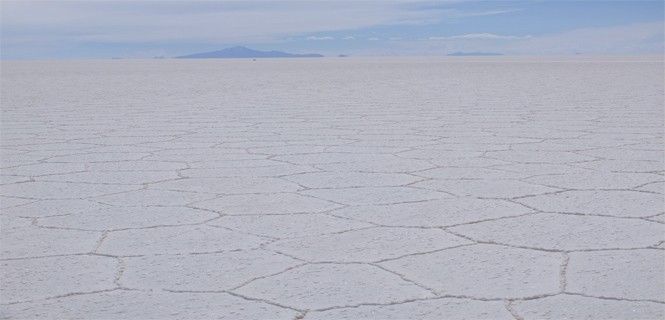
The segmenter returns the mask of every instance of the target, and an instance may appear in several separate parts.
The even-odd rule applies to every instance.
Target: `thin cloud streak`
[[[306,37],[306,40],[320,41],[323,40],[333,40],[336,38],[329,36],[310,36]]]
[[[523,36],[505,35],[501,35],[489,33],[475,33],[471,34],[467,34],[450,36],[428,37],[429,40],[462,40],[466,39],[471,40],[510,40],[527,39],[533,37],[529,35]]]

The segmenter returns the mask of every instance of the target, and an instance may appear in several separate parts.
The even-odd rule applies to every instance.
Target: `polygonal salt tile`
[[[389,226],[433,227],[446,226],[524,214],[533,211],[523,206],[503,200],[485,199],[479,199],[467,197],[427,201],[377,206],[353,206],[332,211],[331,214]]]
[[[180,207],[145,207],[141,208],[131,207],[110,207],[102,209],[93,210],[86,212],[74,213],[70,215],[44,218],[40,219],[38,225],[49,227],[74,228],[90,230],[114,230],[112,229],[140,228],[160,226],[168,226],[200,223],[220,216],[213,212]]]
[[[28,144],[20,146],[20,150],[43,151],[54,151],[73,150],[77,150],[90,149],[94,147],[89,144],[76,143],[69,141],[71,142],[58,142],[35,144]],[[3,151],[4,155],[6,151]],[[12,151],[15,152],[20,152],[18,151]],[[24,151],[20,151],[21,153]]]
[[[108,136],[106,137],[91,138],[81,139],[76,142],[87,143],[99,145],[112,146],[128,146],[146,143],[162,142],[172,140],[174,139],[171,137],[159,137],[137,136],[125,136],[121,137],[117,136],[113,137]]]
[[[423,288],[402,280],[399,276],[373,266],[358,264],[317,264],[301,266],[280,274],[256,280],[233,291],[252,298],[264,299],[300,309],[320,309],[341,306],[375,303],[383,303],[431,297],[431,293]]]
[[[480,168],[471,168],[449,167],[441,167],[443,168],[438,168],[421,171],[414,173],[420,176],[442,180],[459,179],[501,179],[520,178],[517,174],[510,172],[501,170]]]
[[[124,256],[135,255],[193,253],[204,253],[256,248],[266,241],[260,237],[208,226],[183,226],[179,227],[166,227],[143,229],[135,229],[111,232],[102,243],[97,252],[105,254]]]
[[[0,196],[0,208],[2,209],[13,208],[29,204],[36,201],[35,199],[31,199],[17,198],[12,197]],[[5,213],[5,211],[2,212]]]
[[[326,150],[326,146],[308,145],[288,145],[284,146],[280,146],[258,147],[250,148],[250,151],[253,153],[275,155],[304,154],[322,152]]]
[[[226,156],[230,158],[228,160],[244,159],[248,159],[255,156],[246,151],[242,149],[236,148],[224,148],[220,147],[212,148],[206,147],[208,148],[192,148],[170,149],[157,151],[153,153],[156,156],[167,158],[172,155],[194,155],[203,156],[207,155],[213,157],[219,156],[222,157]]]
[[[89,152],[87,153],[79,153],[52,157],[48,159],[48,162],[84,163],[105,162],[139,160],[150,155],[150,153],[142,152],[137,153],[131,152]]]
[[[439,159],[437,160],[448,159],[466,159],[470,158],[479,157],[483,155],[484,151],[476,149],[472,150],[444,150],[436,148],[427,148],[424,147],[400,153],[400,157],[409,159],[428,160],[432,160]]]
[[[538,209],[542,211],[604,215],[627,217],[642,217],[651,216],[663,212],[663,204],[665,200],[663,195],[632,191],[593,191],[567,191],[559,193],[523,198],[516,201]]]
[[[222,320],[253,319],[293,319],[298,315],[296,311],[271,305],[266,303],[244,299],[224,293],[182,293],[160,292],[156,291],[146,292],[116,290],[114,291],[65,297],[44,301],[16,304],[5,306],[5,315],[11,318],[24,319],[172,319],[218,319]]]
[[[328,152],[353,153],[364,153],[383,154],[381,153],[389,154],[393,154],[399,152],[408,150],[408,147],[392,146],[369,146],[347,145],[341,145],[339,146],[331,146],[326,148],[327,153]]]
[[[124,287],[139,289],[161,290],[162,289],[188,291],[218,291],[231,289],[255,278],[276,273],[302,263],[294,259],[274,253],[262,250],[250,250],[208,254],[180,255],[165,255],[125,258],[125,270],[122,275],[121,282]]]
[[[66,200],[33,200],[31,203],[3,210],[3,214],[15,217],[41,217],[73,214],[105,209],[111,207],[108,205],[102,204],[89,200],[68,199]]]
[[[0,186],[0,195],[29,198],[46,200],[47,199],[72,199],[85,198],[127,191],[138,188],[136,186],[97,184],[75,183],[55,182],[27,182]]]
[[[514,319],[505,307],[503,301],[482,301],[466,299],[448,298],[409,302],[396,304],[371,306],[364,306],[349,308],[345,308],[322,311],[308,312],[303,320],[322,320],[329,319],[344,320],[373,319],[377,320],[382,319],[411,319],[430,320],[453,319],[482,319],[505,320]]]
[[[277,238],[287,238],[309,236],[343,231],[371,226],[370,224],[344,219],[332,217],[324,214],[289,214],[287,215],[271,215],[225,216],[208,224],[237,230],[248,233]]]
[[[288,164],[284,163],[285,164],[255,167],[231,167],[209,168],[197,168],[182,170],[180,174],[186,177],[274,177],[315,171],[317,170],[309,166],[304,166]]]
[[[262,140],[258,141],[254,141],[246,139],[235,139],[237,140],[223,142],[221,143],[217,143],[214,145],[219,145],[231,149],[236,148],[244,150],[248,148],[272,147],[285,146],[290,144],[286,141],[281,141],[277,140],[271,141],[264,141]],[[186,145],[182,145],[183,148],[187,147]]]
[[[2,216],[1,220],[2,224],[2,231],[0,235],[2,258],[16,258],[83,253],[91,252],[95,248],[97,241],[101,238],[101,233],[88,231],[42,228],[30,224],[29,220]]]
[[[24,165],[8,168],[3,169],[2,173],[7,175],[30,176],[39,176],[77,172],[86,170],[85,164],[73,163],[37,163],[39,164]]]
[[[560,190],[553,188],[537,185],[515,180],[429,180],[414,184],[411,186],[452,193],[459,196],[469,196],[485,198],[512,198],[530,195],[549,193]]]
[[[210,161],[206,161],[206,160],[193,163],[189,163],[189,166],[194,169],[204,169],[225,168],[229,170],[235,169],[246,168],[256,168],[270,166],[277,166],[285,164],[284,162],[277,161],[266,159],[254,159],[252,160],[232,160]]]
[[[3,185],[16,183],[27,182],[31,180],[31,178],[30,177],[20,176],[4,175],[0,175],[0,185]]]
[[[645,173],[615,173],[609,172],[587,171],[571,170],[565,174],[549,175],[545,175],[528,178],[526,181],[543,185],[554,187],[570,189],[628,189],[651,182],[660,180],[662,177],[657,175]]]
[[[504,141],[500,141],[496,143],[480,143],[461,141],[450,141],[448,138],[436,144],[421,146],[417,147],[417,150],[440,152],[441,158],[457,158],[461,156],[464,157],[475,157],[480,156],[487,151],[497,151],[509,149],[511,146]],[[401,154],[409,154],[409,152],[405,152]]]
[[[122,172],[80,172],[45,176],[47,177],[36,178],[37,181],[73,182],[116,184],[131,184],[140,185],[148,183],[153,183],[161,181],[175,179],[179,177],[175,171],[138,171],[134,172],[128,171]]]
[[[214,161],[237,160],[245,160],[264,159],[268,156],[264,155],[250,154],[242,152],[233,153],[227,150],[223,150],[208,148],[201,150],[189,150],[185,149],[181,150],[169,150],[157,152],[153,152],[152,155],[143,158],[142,160],[174,161],[181,162]]]
[[[135,160],[133,161],[106,162],[90,163],[86,165],[87,170],[92,171],[110,171],[114,172],[127,171],[138,171],[142,172],[155,171],[170,171],[181,170],[187,168],[187,164],[183,162],[152,161]]]
[[[387,173],[402,173],[422,170],[436,167],[431,163],[426,161],[420,160],[401,158],[392,156],[378,160],[371,158],[363,160],[358,154],[359,160],[355,162],[335,162],[316,164],[315,167],[326,171],[339,172],[364,172]],[[389,155],[381,155],[385,157]]]
[[[144,189],[140,190],[136,190],[98,197],[95,197],[94,200],[108,205],[133,207],[137,206],[141,207],[152,206],[183,206],[190,203],[214,198],[217,195],[203,193],[180,191]]]
[[[647,247],[665,240],[665,226],[658,223],[650,222],[644,220],[548,213],[540,213],[533,215],[482,222],[476,224],[453,227],[449,231],[472,238],[478,241],[499,243],[517,246],[522,246],[552,250],[575,250]]]
[[[163,182],[155,184],[151,187],[157,189],[198,192],[206,193],[223,194],[263,193],[288,192],[294,192],[301,188],[294,183],[291,183],[279,178],[238,177],[237,177],[226,177],[222,178],[187,178],[179,180]]]
[[[271,194],[256,194],[234,195],[224,196],[209,200],[200,202],[194,204],[195,207],[214,211],[229,215],[250,215],[273,214],[308,213],[323,212],[340,206],[331,202],[301,195],[292,193],[273,193]]]
[[[474,136],[462,136],[454,137],[444,140],[448,143],[453,143],[463,145],[492,145],[503,144],[526,145],[533,145],[538,143],[543,139],[534,138],[518,137],[514,137],[491,135],[479,135],[478,132],[474,132]],[[456,130],[456,136],[463,130]]]
[[[472,168],[491,168],[494,166],[510,164],[510,162],[496,159],[494,159],[475,157],[477,158],[451,158],[445,159],[437,158],[429,160],[428,162],[436,165],[437,166],[453,167]]]
[[[153,147],[143,146],[119,145],[110,145],[106,146],[97,146],[93,148],[84,150],[85,152],[96,153],[150,153],[157,150],[157,149]],[[129,161],[135,161],[133,160],[126,160]],[[68,154],[72,154],[69,151]]]
[[[520,316],[524,319],[555,319],[566,320],[589,319],[623,320],[626,319],[662,319],[665,315],[665,304],[642,301],[623,301],[611,299],[601,299],[589,297],[562,294],[533,300],[515,301],[512,304],[512,309]]]
[[[30,300],[36,300],[68,294],[111,289],[115,287],[114,281],[119,263],[114,258],[97,256],[76,255],[76,256],[51,257],[32,259],[9,260],[0,262],[0,274],[2,285],[0,292],[3,304]]]
[[[587,148],[571,146],[571,144],[562,142],[555,140],[549,140],[547,141],[540,141],[536,143],[525,143],[515,144],[511,146],[511,150],[522,151],[573,151]]]
[[[369,262],[394,258],[409,254],[432,251],[471,243],[470,241],[449,234],[442,230],[436,229],[402,228],[386,228],[382,227],[351,231],[334,234],[298,238],[280,241],[270,244],[269,248],[282,252],[310,261],[356,261]]]
[[[362,147],[366,146],[371,147],[396,147],[407,148],[416,147],[432,143],[433,138],[429,137],[417,137],[413,136],[409,137],[404,135],[389,136],[389,135],[382,134],[380,135],[353,135],[352,138],[354,139],[353,146],[357,146]],[[365,126],[360,126],[360,128],[368,128]]]
[[[552,124],[550,123],[539,123],[533,120],[524,125],[518,125],[515,123],[501,123],[498,127],[492,128],[492,132],[499,138],[523,136],[529,136],[530,139],[554,139],[571,138],[575,139],[582,135],[584,132],[574,131],[562,131],[559,127],[551,128]],[[571,121],[569,118],[565,121]]]
[[[572,145],[580,148],[589,149],[605,148],[610,149],[616,149],[626,145],[634,145],[637,141],[635,139],[646,141],[651,137],[645,136],[637,136],[629,133],[624,130],[620,130],[624,132],[618,132],[611,129],[609,130],[615,132],[599,132],[583,135],[583,136],[571,139],[558,139],[558,141]],[[627,119],[622,119],[625,125]],[[597,127],[592,131],[598,131]],[[612,125],[608,123],[604,123],[607,125]]]
[[[606,159],[617,160],[644,161],[664,161],[661,159],[665,159],[665,151],[659,150],[628,150],[620,148],[608,148],[604,149],[598,149],[579,152],[583,154],[596,157],[601,157]]]
[[[655,183],[650,183],[637,188],[635,189],[639,190],[664,194],[665,194],[665,182],[653,182]]]
[[[513,178],[521,179],[533,176],[541,175],[564,174],[571,171],[574,167],[571,167],[571,165],[561,164],[530,163],[525,164],[521,163],[516,163],[512,164],[505,164],[493,166],[492,169],[501,170],[511,172],[514,176]]]
[[[576,164],[574,166],[608,172],[653,172],[663,170],[665,167],[663,160],[659,161],[623,160],[599,160],[595,161],[587,162]]]
[[[519,163],[547,163],[552,164],[573,163],[594,160],[594,157],[582,155],[570,152],[558,151],[525,151],[509,150],[507,151],[491,151],[486,154],[487,158],[492,158]]]
[[[561,254],[533,250],[521,249],[492,245],[475,245],[462,247],[431,253],[406,257],[396,260],[381,263],[382,266],[399,273],[409,279],[428,286],[443,295],[460,295],[483,299],[507,299],[529,297],[546,294],[551,294],[559,291],[559,275],[562,258]]]
[[[394,186],[398,186],[410,183],[421,179],[420,178],[405,174],[395,173],[372,173],[350,172],[315,172],[295,175],[285,177],[285,179],[292,181],[309,188],[334,188],[357,187],[365,186],[369,187]]]
[[[633,250],[619,250],[588,252],[570,252],[566,276],[567,283],[566,292],[577,293],[590,296],[605,297],[620,299],[647,300],[665,302],[665,276],[665,251],[658,249],[637,249]]]
[[[306,164],[322,164],[339,163],[362,162],[368,161],[375,162],[383,160],[394,160],[396,157],[392,155],[376,154],[360,154],[324,152],[318,152],[320,153],[315,153],[292,155],[286,155],[274,157],[273,159],[293,163],[305,165]]]
[[[340,203],[351,205],[372,205],[391,204],[405,202],[414,202],[450,198],[451,196],[441,192],[405,187],[359,187],[357,188],[315,189],[302,191],[299,193],[317,197]]]
[[[650,220],[660,222],[665,224],[665,213],[651,217],[647,218]]]

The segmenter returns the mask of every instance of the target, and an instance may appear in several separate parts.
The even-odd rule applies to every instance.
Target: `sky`
[[[572,1],[553,0],[505,1],[327,1],[320,0],[302,1],[22,1],[1,0],[0,55],[1,59],[34,59],[131,58],[169,57],[193,53],[217,50],[232,46],[241,45],[260,50],[279,50],[297,53],[320,53],[325,55],[390,56],[438,56],[456,52],[490,52],[511,55],[567,55],[571,54],[616,55],[664,54],[664,1],[602,1],[598,0]]]

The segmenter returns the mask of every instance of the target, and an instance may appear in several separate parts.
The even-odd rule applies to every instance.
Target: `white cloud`
[[[479,34],[448,37],[433,37],[426,39],[395,42],[394,51],[407,55],[441,55],[457,51],[468,52],[494,52],[518,55],[566,55],[578,53],[587,54],[655,54],[662,55],[665,42],[665,33],[663,29],[663,22],[652,22],[610,27],[584,28],[553,34],[502,39],[509,36]]]
[[[366,40],[372,41],[376,41],[380,39],[377,37],[370,37]]]
[[[529,35],[525,36],[503,35],[494,34],[490,33],[474,33],[470,34],[467,34],[450,36],[432,37],[427,38],[430,40],[512,40],[525,39],[532,38]]]
[[[329,36],[309,36],[305,39],[308,40],[313,40],[317,41],[322,40],[333,40],[336,38]]]
[[[288,36],[330,31],[356,29],[379,25],[409,23],[416,21],[433,21],[439,17],[436,11],[420,10],[404,10],[402,2],[355,2],[351,5],[344,1],[277,2],[217,2],[207,1],[187,2],[165,1],[152,2],[108,1],[2,1],[2,16],[3,42],[13,44],[30,42],[69,43],[94,42],[113,43],[170,43],[176,41],[217,43],[232,42],[254,43],[276,41]]]
[[[353,40],[356,38],[353,36],[346,36],[341,39],[345,40]]]
[[[568,54],[575,53],[600,54],[658,53],[662,55],[664,48],[664,41],[665,33],[663,29],[663,22],[654,22],[652,23],[642,23],[620,26],[592,28],[584,28],[556,34],[534,37],[506,45],[504,49],[506,53],[547,54]]]
[[[464,17],[488,16],[503,14],[521,11],[523,9],[508,9],[504,10],[492,10],[477,12],[460,12],[457,16]]]

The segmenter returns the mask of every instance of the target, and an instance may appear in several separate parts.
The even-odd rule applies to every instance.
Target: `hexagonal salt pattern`
[[[608,298],[653,301],[665,303],[665,268],[662,264],[665,259],[665,252],[661,249],[638,249],[636,250],[615,250],[592,252],[579,252],[571,253],[566,272],[567,283],[566,288],[567,292],[591,296],[610,297]]]
[[[271,252],[262,250],[244,250],[217,253],[180,255],[166,255],[131,257],[124,259],[124,270],[119,281],[124,287],[136,289],[144,289],[186,291],[218,291],[227,290],[238,286],[251,279],[280,272],[303,263],[297,260]],[[206,277],[200,277],[202,273]]]
[[[665,241],[665,226],[659,223],[636,219],[624,219],[609,217],[588,216],[548,213],[538,213],[533,215],[489,221],[458,226],[450,228],[451,232],[483,242],[498,243],[515,246],[552,250],[576,250],[649,247]]]
[[[312,59],[187,61],[175,60],[134,61],[2,62],[0,158],[0,318],[17,319],[499,319],[660,319],[664,317],[665,232],[662,61],[631,58],[569,61],[521,60],[362,59],[348,58],[340,61]]]
[[[279,302],[279,304],[301,309],[324,309],[341,306],[347,306],[428,298],[434,296],[430,291],[413,283],[404,280],[398,275],[374,266],[359,264],[314,264],[299,267],[268,277],[255,280],[233,291],[242,295]],[[311,284],[317,285],[311,288]]]
[[[122,256],[127,255],[167,254],[216,252],[257,248],[268,240],[260,237],[235,231],[204,225],[193,225],[191,226],[183,226],[121,230],[108,233],[96,252],[103,254]]]
[[[517,301],[512,303],[512,309],[514,313],[523,319],[545,319],[549,318],[554,319],[570,320],[585,319],[609,319],[613,320],[634,319],[662,319],[665,315],[665,304],[646,301],[635,301],[612,299],[596,298],[574,295],[561,294],[554,296],[522,301]]]
[[[399,227],[443,227],[495,219],[505,217],[515,216],[533,212],[530,208],[514,203],[503,200],[485,199],[480,199],[469,197],[462,197],[456,198],[452,197],[438,200],[370,206],[353,206],[331,211],[330,214],[380,225]]]
[[[618,190],[614,191],[609,191],[592,190],[588,191],[567,191],[554,194],[522,198],[517,201],[542,211],[551,212],[574,213],[592,215],[619,217],[647,217],[657,215],[664,212],[665,210],[661,205],[663,201],[663,195],[649,192],[631,191]]]
[[[363,306],[348,308],[342,308],[325,311],[316,311],[307,314],[304,319],[311,320],[337,319],[342,320],[373,319],[419,319],[428,320],[451,319],[485,319],[508,320],[514,319],[505,307],[503,301],[482,301],[469,299],[449,298],[427,300],[374,306]]]
[[[451,247],[473,243],[465,239],[447,233],[442,230],[431,229],[381,227],[335,233],[327,235],[305,237],[274,242],[267,247],[309,261],[338,261],[351,262],[356,261],[369,262],[383,260],[421,252],[429,252]]]
[[[402,275],[406,278],[431,288],[440,295],[464,296],[488,299],[496,299],[507,298],[516,299],[556,293],[560,288],[559,272],[562,261],[561,255],[557,253],[546,252],[489,245],[475,245],[419,255],[414,255],[381,263],[385,268]]]
[[[42,228],[33,226],[28,219],[4,216],[0,216],[0,221],[2,228],[0,235],[1,250],[3,258],[26,258],[34,256],[49,256],[90,253],[95,249],[102,236],[102,232],[97,232],[89,230],[69,230],[57,228]]]
[[[195,293],[149,292],[114,290],[116,291],[77,295],[38,302],[29,302],[10,305],[6,307],[5,315],[11,318],[49,319],[162,319],[166,318],[185,319],[195,318],[202,319],[292,319],[299,315],[298,311],[262,302],[245,299],[225,293]]]
[[[2,292],[2,304],[42,299],[67,295],[73,293],[93,292],[112,289],[118,287],[115,283],[119,263],[115,258],[108,257],[85,255],[74,255],[29,259],[7,260],[1,262]]]

